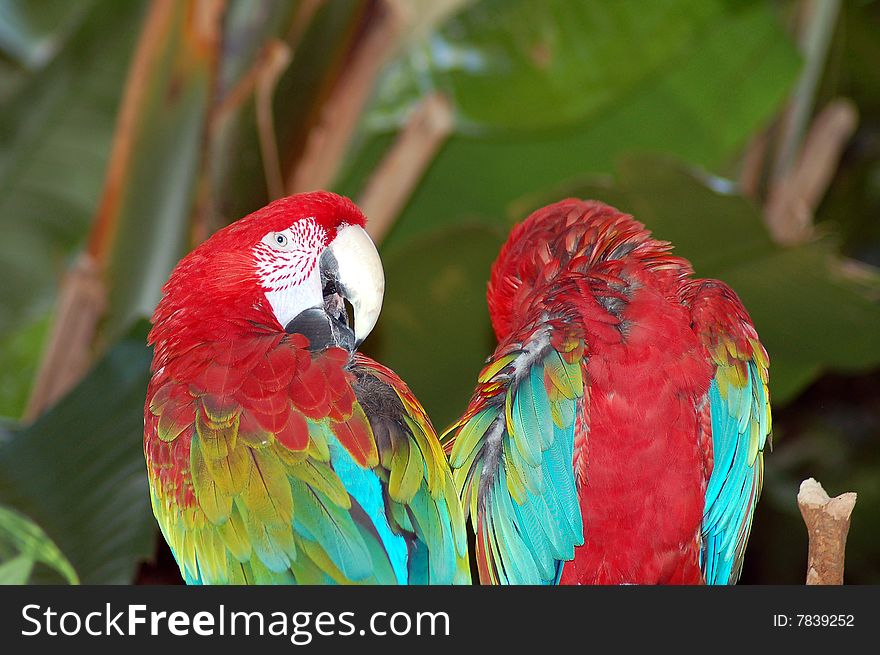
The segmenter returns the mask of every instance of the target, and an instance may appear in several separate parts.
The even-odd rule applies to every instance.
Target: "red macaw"
[[[672,255],[670,244],[653,239],[643,225],[603,203],[568,199],[538,210],[514,228],[492,269],[487,298],[498,346],[479,376],[477,388],[463,417],[453,426],[450,461],[464,509],[476,533],[476,556],[481,582],[495,584],[724,584],[737,582],[762,481],[763,449],[771,428],[768,388],[768,358],[746,310],[734,292],[721,281],[693,279],[689,261]]]
[[[351,201],[325,191],[283,198],[217,232],[178,264],[163,290],[149,338],[155,350],[145,409],[145,450],[154,514],[187,583],[361,583],[442,584],[470,582],[464,521],[445,455],[422,407],[404,383],[390,370],[354,351],[378,321],[385,282],[378,253],[364,230],[365,217]],[[353,305],[354,329],[349,326],[344,299]]]

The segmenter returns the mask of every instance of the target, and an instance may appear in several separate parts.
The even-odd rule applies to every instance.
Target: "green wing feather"
[[[188,584],[444,584],[469,582],[464,520],[446,460],[430,422],[408,388],[393,373],[366,358],[357,356],[345,364],[344,379],[352,391],[347,408],[344,394],[331,395],[331,410],[323,420],[304,414],[292,399],[262,399],[250,409],[244,396],[209,394],[173,380],[158,381],[151,389],[146,415],[145,445],[154,514]],[[281,432],[266,430],[256,413],[269,408],[290,413]]]

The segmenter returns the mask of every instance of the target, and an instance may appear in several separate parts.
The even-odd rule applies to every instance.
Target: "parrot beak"
[[[384,299],[385,281],[382,263],[376,248],[366,231],[358,225],[348,225],[339,230],[336,237],[322,255],[321,262],[322,285],[325,289],[325,309],[331,316],[335,315],[341,320],[345,320],[344,304],[339,296],[349,301],[353,309],[355,348],[362,343],[376,325]]]

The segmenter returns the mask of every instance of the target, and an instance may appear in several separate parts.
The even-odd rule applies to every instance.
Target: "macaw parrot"
[[[352,201],[324,191],[282,198],[219,231],[181,260],[164,286],[148,340],[155,350],[145,406],[145,452],[154,514],[187,584],[322,584],[326,583],[445,584],[470,582],[466,527],[445,454],[420,403],[396,374],[355,350],[378,322],[385,280],[379,255],[364,228],[366,218]],[[354,324],[348,322],[345,299],[351,304]]]
[[[477,566],[482,584],[732,584],[738,580],[754,511],[762,486],[763,450],[771,429],[768,383],[768,358],[749,316],[736,294],[721,281],[694,279],[689,261],[671,254],[671,244],[653,239],[641,223],[600,202],[568,199],[538,210],[514,228],[493,266],[487,294],[491,320],[499,344],[478,377],[477,387],[463,416],[451,427],[450,461],[467,519],[475,532]]]

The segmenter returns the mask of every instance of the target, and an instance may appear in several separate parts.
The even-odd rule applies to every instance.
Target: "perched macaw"
[[[380,257],[364,229],[365,217],[351,201],[324,191],[283,198],[217,232],[180,262],[165,285],[149,339],[155,350],[145,409],[145,451],[154,513],[187,584],[333,583],[448,584],[470,582],[464,519],[445,455],[421,405],[398,376],[355,350],[376,324],[383,298],[384,278]],[[349,326],[344,299],[351,303],[355,326]]]
[[[771,429],[768,388],[768,357],[737,294],[720,281],[693,279],[689,261],[672,255],[670,243],[654,240],[642,224],[602,203],[568,199],[538,210],[514,228],[492,269],[487,299],[498,346],[479,375],[477,388],[462,418],[453,427],[450,461],[465,512],[476,534],[476,560],[483,584],[724,584],[737,582],[762,480],[762,451]]]

